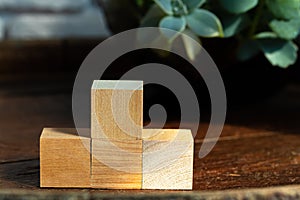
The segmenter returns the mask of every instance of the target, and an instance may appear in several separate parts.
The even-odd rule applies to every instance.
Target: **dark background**
[[[50,93],[60,93],[71,94],[74,80],[81,63],[92,49],[101,42],[104,38],[97,39],[78,39],[23,41],[5,41],[0,43],[0,80],[1,92],[10,95],[22,95]],[[218,45],[210,45],[206,49],[214,59],[218,66],[222,75],[225,84],[228,100],[229,109],[237,109],[261,102],[275,95],[288,85],[299,85],[299,59],[296,64],[285,69],[270,65],[263,55],[259,55],[252,59],[246,62],[229,64],[218,58],[218,54],[214,50]],[[197,93],[202,111],[209,113],[210,102],[207,89],[200,75],[184,60],[174,55],[170,55],[166,58],[161,58],[157,52],[150,50],[139,50],[122,56],[112,63],[105,73],[102,79],[117,79],[128,70],[138,65],[151,62],[157,62],[165,64],[175,69],[187,78]],[[175,120],[179,119],[180,113],[178,109],[178,103],[174,95],[168,89],[158,85],[149,85],[145,87],[145,111],[153,104],[158,103],[163,104],[169,114],[169,119]],[[208,42],[212,42],[221,42],[212,40]],[[147,114],[144,119],[147,120]]]

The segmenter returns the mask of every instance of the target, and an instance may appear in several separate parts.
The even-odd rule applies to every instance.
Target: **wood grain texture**
[[[45,128],[42,133],[40,140],[40,187],[59,187],[74,188],[78,187],[83,188],[90,188],[90,153],[86,147],[90,145],[90,139],[86,137],[79,137],[76,133],[76,129],[65,129]]]
[[[143,106],[143,81],[104,81],[94,81],[91,92],[91,134],[92,138],[109,138],[112,140],[135,140],[141,138],[143,123],[143,116],[142,112]]]
[[[218,142],[211,153],[203,159],[199,159],[197,155],[202,144],[207,125],[206,121],[202,123],[195,142],[194,161],[194,180],[193,191],[186,191],[130,190],[68,189],[40,189],[39,184],[39,137],[43,127],[73,127],[71,94],[66,94],[65,90],[55,89],[56,87],[39,84],[38,88],[35,84],[27,85],[23,84],[18,86],[12,85],[8,88],[0,90],[0,108],[1,112],[0,119],[0,193],[4,194],[4,199],[10,195],[11,199],[16,199],[17,193],[21,189],[20,199],[31,199],[36,195],[42,198],[49,193],[54,195],[53,198],[62,199],[71,198],[72,194],[77,193],[89,199],[94,199],[97,195],[106,197],[124,199],[134,198],[141,199],[152,198],[163,199],[209,199],[215,194],[221,199],[245,199],[249,198],[272,199],[281,198],[294,199],[299,198],[300,170],[299,171],[300,139],[299,115],[300,111],[300,86],[294,86],[283,89],[279,94],[265,101],[254,103],[228,112],[227,120],[221,136]],[[265,187],[280,186],[273,188],[267,195],[259,193]],[[179,128],[179,122],[165,124],[170,128]],[[231,194],[227,189],[234,189],[235,195]],[[296,194],[292,193],[290,188],[295,188]],[[207,190],[211,195],[206,196]],[[188,124],[183,128],[189,128]],[[281,190],[282,186],[286,190]],[[94,196],[90,198],[89,194]],[[61,84],[63,88],[65,84]]]
[[[16,200],[20,199],[24,200],[43,199],[51,199],[62,200],[69,199],[92,200],[96,199],[103,200],[113,200],[117,199],[132,200],[151,200],[155,199],[162,200],[199,200],[199,199],[203,200],[207,199],[208,200],[244,200],[248,199],[255,200],[295,200],[299,199],[300,193],[300,185],[293,186],[288,186],[274,187],[266,188],[244,189],[229,190],[215,191],[204,191],[186,192],[178,191],[174,192],[170,191],[140,192],[139,190],[129,191],[130,192],[118,191],[113,192],[101,191],[97,190],[92,192],[86,190],[76,191],[72,190],[58,191],[46,191],[40,192],[29,190],[0,190],[0,200]]]
[[[300,134],[281,134],[274,132],[272,134],[263,136],[255,136],[234,138],[228,137],[221,137],[217,144],[209,155],[202,159],[195,155],[195,159],[194,188],[198,190],[218,190],[238,188],[245,188],[266,187],[293,184],[300,184]],[[199,152],[202,143],[196,143],[195,152]]]
[[[142,189],[160,189],[183,190],[191,190],[193,185],[193,171],[194,141],[190,130],[177,129],[143,129],[143,182]]]
[[[93,188],[112,189],[141,189],[142,185],[142,140],[131,140],[123,141],[125,140],[114,141],[102,139],[92,139],[92,150],[93,154],[92,159],[91,184]]]

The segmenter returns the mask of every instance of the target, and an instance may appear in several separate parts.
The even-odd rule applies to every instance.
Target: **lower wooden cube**
[[[89,150],[90,144],[90,139],[87,137],[81,137],[77,135],[76,129],[49,128],[45,128],[42,133],[40,140],[40,187],[52,187],[75,188],[90,188],[90,154]]]
[[[190,130],[160,129],[162,130],[154,129],[143,129],[143,174],[142,189],[159,189],[182,190],[191,190],[193,183],[193,162],[194,142],[192,134]]]
[[[91,181],[91,185],[93,188],[112,189],[142,189],[142,140],[124,140],[116,141],[118,140],[98,139],[92,139],[92,162]]]
[[[75,129],[47,128],[44,129],[40,138],[40,187],[47,187],[74,188],[90,188],[117,189],[157,189],[188,190],[192,189],[193,179],[193,148],[194,141],[190,130],[154,129],[143,129],[143,140],[132,140],[124,141],[101,139],[90,139],[88,135],[86,137],[78,136]],[[92,147],[93,156],[90,155],[90,147]]]

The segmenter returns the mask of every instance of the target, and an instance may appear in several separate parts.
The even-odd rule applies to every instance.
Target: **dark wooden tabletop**
[[[39,137],[43,127],[74,127],[72,119],[71,104],[71,94],[61,90],[53,90],[48,86],[44,88],[26,86],[22,89],[18,86],[0,89],[0,198],[18,193],[24,196],[49,194],[54,195],[74,195],[83,199],[87,199],[92,195],[96,195],[100,198],[109,198],[118,196],[130,197],[134,194],[136,198],[149,197],[155,195],[162,195],[161,197],[188,199],[196,199],[200,196],[224,194],[235,194],[239,191],[249,195],[248,191],[253,191],[254,195],[267,194],[271,190],[276,197],[282,195],[290,195],[294,198],[299,198],[300,184],[300,86],[289,85],[276,95],[268,99],[252,104],[242,106],[231,110],[228,114],[226,124],[222,133],[221,137],[211,153],[203,159],[199,159],[197,154],[202,143],[208,122],[203,122],[195,141],[194,190],[182,192],[160,191],[93,190],[83,189],[39,189]],[[166,125],[173,128],[178,123],[174,122]],[[228,192],[212,192],[210,191],[226,191]],[[256,189],[258,188],[269,188],[271,189]],[[271,188],[279,185],[279,188]]]

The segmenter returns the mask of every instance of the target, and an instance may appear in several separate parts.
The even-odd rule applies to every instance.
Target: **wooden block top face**
[[[192,135],[191,130],[187,129],[143,129],[142,134],[142,138],[148,141],[152,141],[150,140],[157,141],[166,141],[181,140],[185,140],[189,141],[192,139]]]
[[[72,188],[90,188],[90,155],[89,148],[91,144],[90,138],[85,138],[74,135],[71,134],[77,131],[74,129],[44,129],[40,139],[40,183],[41,187],[49,187]]]
[[[143,90],[143,81],[138,81],[120,80],[94,80],[92,87],[92,89],[102,89],[119,90]]]
[[[83,138],[90,138],[90,129],[85,128],[81,128],[80,130],[80,134],[82,135],[79,136],[76,129],[74,128],[44,128],[40,137],[43,138],[63,139],[78,139],[78,137]]]
[[[96,89],[92,89],[91,94],[91,138],[109,138],[113,140],[119,140],[140,139],[142,134],[143,120],[143,91],[140,89],[136,90],[132,90]]]
[[[144,129],[142,133],[148,136],[153,135],[148,139],[143,137],[143,189],[161,189],[184,190],[191,190],[193,182],[193,163],[194,141],[190,130],[183,130],[165,129],[161,130],[151,129]]]
[[[91,183],[93,188],[112,189],[141,189],[142,183],[142,140],[116,141],[110,141],[103,139],[92,139],[92,170]]]

